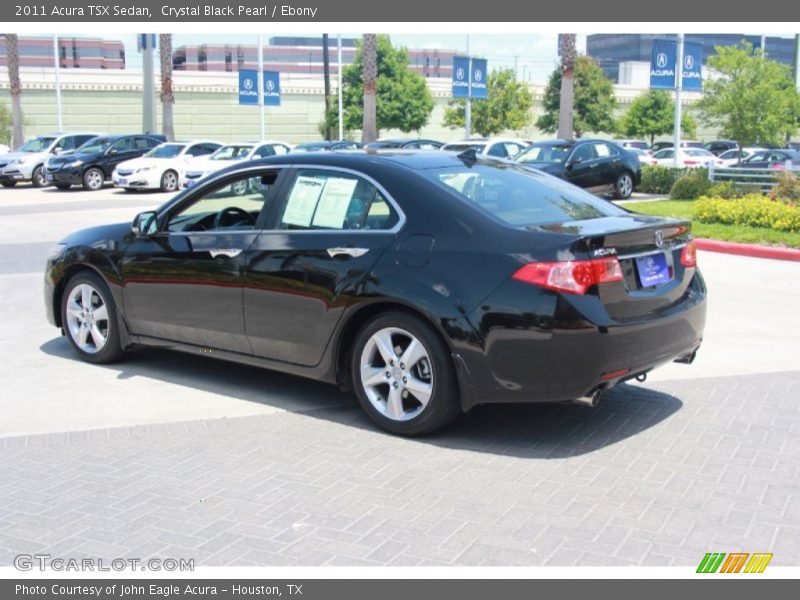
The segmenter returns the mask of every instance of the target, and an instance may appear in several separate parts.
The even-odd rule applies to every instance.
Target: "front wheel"
[[[40,165],[36,167],[33,171],[32,176],[32,184],[34,188],[43,187],[47,185],[47,183],[44,171],[44,167]]]
[[[167,170],[162,176],[161,181],[160,188],[162,192],[174,192],[178,190],[179,184],[178,176],[176,172],[172,170]]]
[[[621,174],[618,177],[615,184],[614,193],[615,198],[620,199],[628,199],[632,195],[634,186],[632,175],[626,171]]]
[[[83,180],[83,188],[90,191],[95,191],[100,189],[103,187],[105,178],[103,172],[97,168],[90,168],[84,173]]]
[[[61,306],[62,325],[71,346],[83,360],[92,363],[109,363],[118,360],[123,354],[120,342],[120,336],[114,299],[104,281],[94,272],[82,272],[74,276],[67,282],[62,299]]]
[[[393,433],[410,436],[427,434],[443,427],[461,414],[458,398],[457,384],[449,350],[433,329],[419,318],[402,312],[383,313],[367,323],[356,338],[351,359],[351,374],[354,388],[360,405],[371,419],[382,428]]]

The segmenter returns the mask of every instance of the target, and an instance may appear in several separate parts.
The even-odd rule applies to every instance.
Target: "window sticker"
[[[358,181],[351,178],[342,178],[332,177],[327,179],[320,197],[316,212],[313,217],[312,226],[339,229],[343,228],[349,206]]]

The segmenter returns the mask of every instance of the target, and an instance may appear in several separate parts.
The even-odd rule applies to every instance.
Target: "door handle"
[[[242,249],[228,248],[224,248],[220,249],[213,249],[208,251],[213,259],[220,256],[227,258],[233,258],[239,255],[242,251]]]
[[[331,258],[338,256],[343,256],[358,257],[362,256],[370,250],[367,248],[339,247],[327,248],[327,252]]]

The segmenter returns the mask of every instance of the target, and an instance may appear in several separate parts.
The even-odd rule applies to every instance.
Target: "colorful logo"
[[[773,553],[706,553],[696,570],[697,573],[763,573],[773,556]]]

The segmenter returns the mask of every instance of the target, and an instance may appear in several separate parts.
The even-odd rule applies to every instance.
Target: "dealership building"
[[[597,61],[607,76],[616,83],[627,85],[640,85],[641,70],[649,67],[639,67],[636,63],[650,63],[653,40],[659,39],[676,39],[676,35],[662,34],[596,34],[587,36],[586,50],[588,55]],[[737,46],[744,40],[756,47],[761,47],[761,36],[742,34],[686,34],[684,38],[686,43],[700,44],[702,51],[703,66],[709,57],[715,55],[717,46]],[[795,42],[794,38],[765,37],[765,49],[769,59],[794,67],[795,55]]]
[[[115,41],[96,38],[59,36],[58,41],[60,64],[61,68],[118,69],[125,69],[125,49],[122,41]],[[33,37],[19,36],[17,44],[19,56],[19,63],[21,67],[52,67],[54,47],[52,37]],[[0,36],[0,66],[7,66],[6,36]]]

